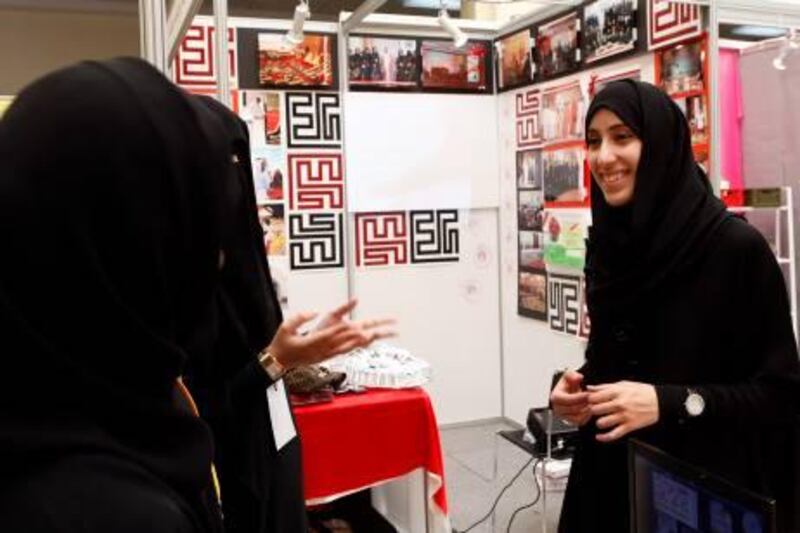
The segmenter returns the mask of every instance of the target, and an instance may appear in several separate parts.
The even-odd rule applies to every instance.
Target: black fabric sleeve
[[[667,423],[675,421],[684,422],[722,421],[726,423],[751,424],[755,421],[767,425],[791,425],[797,413],[800,396],[800,373],[797,348],[792,325],[788,296],[782,272],[773,253],[764,239],[753,227],[746,226],[744,238],[739,235],[736,247],[738,257],[733,258],[737,272],[732,278],[731,291],[736,291],[736,308],[719,311],[736,317],[728,331],[719,331],[720,335],[734,335],[736,348],[729,356],[731,363],[747,370],[750,379],[733,383],[689,385],[656,385],[661,421]],[[683,405],[689,388],[698,392],[706,402],[703,414],[695,418],[689,418]],[[725,375],[727,363],[720,361],[720,375]]]

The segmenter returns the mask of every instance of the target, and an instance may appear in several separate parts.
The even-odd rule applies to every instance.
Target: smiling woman
[[[752,491],[777,500],[779,532],[798,531],[798,439],[796,421],[800,391],[800,371],[783,278],[772,251],[758,231],[730,213],[716,197],[692,153],[689,128],[682,112],[666,95],[652,85],[626,80],[609,83],[595,98],[586,114],[588,157],[593,176],[592,217],[586,260],[587,299],[592,326],[584,364],[579,371],[567,371],[554,389],[552,400],[555,411],[580,426],[580,437],[562,510],[561,533],[628,531],[627,439],[632,435]]]
[[[638,136],[618,116],[608,109],[598,109],[590,124],[587,136],[587,152],[589,165],[595,181],[602,191],[606,202],[610,205],[616,207],[628,204],[633,198],[637,170],[641,153],[642,143]]]

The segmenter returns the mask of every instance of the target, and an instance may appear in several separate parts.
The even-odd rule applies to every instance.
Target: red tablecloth
[[[308,503],[318,503],[407,474],[421,467],[425,469],[429,498],[428,506],[430,511],[441,516],[447,521],[447,503],[443,471],[443,462],[436,418],[428,396],[423,389],[404,390],[372,390],[366,393],[339,396],[331,403],[294,407],[294,413],[302,447],[305,494]]]

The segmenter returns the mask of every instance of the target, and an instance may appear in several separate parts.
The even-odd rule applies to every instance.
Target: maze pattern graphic
[[[341,153],[289,153],[288,158],[288,169],[289,175],[288,186],[289,208],[293,210],[318,209],[342,209],[344,205],[344,177],[342,157]]]
[[[669,0],[648,0],[648,48],[651,50],[701,35],[702,31],[702,26],[699,6],[673,2]]]
[[[459,261],[459,217],[458,210],[411,210],[409,214],[411,234],[411,263],[454,262]]]
[[[580,277],[553,273],[548,273],[548,313],[550,329],[557,332],[574,336],[578,335],[580,314]]]
[[[541,100],[541,93],[539,89],[530,89],[516,94],[516,140],[518,148],[534,147],[541,146],[544,141],[540,114],[542,101]]]
[[[288,148],[330,148],[337,149],[341,148],[341,118],[340,97],[337,93],[311,92],[286,92],[287,136]]]
[[[406,264],[408,260],[409,235],[406,212],[402,211],[392,212],[368,212],[355,214],[355,228],[356,266],[382,266]]]
[[[173,82],[183,87],[213,87],[217,86],[214,52],[216,39],[214,25],[203,23],[190,26],[177,52],[173,65]],[[228,56],[230,83],[232,88],[236,88],[238,84],[237,63],[237,40],[235,28],[228,28]]]
[[[591,322],[589,314],[586,293],[586,285],[585,278],[582,277],[580,285],[581,305],[580,325],[579,329],[578,336],[583,338],[588,339],[591,328]]]
[[[292,270],[322,269],[344,267],[343,215],[339,213],[290,213],[288,217],[289,225],[289,245],[290,265]]]

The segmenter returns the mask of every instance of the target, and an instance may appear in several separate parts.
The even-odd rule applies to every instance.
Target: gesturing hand
[[[385,327],[394,323],[393,319],[349,321],[344,316],[355,307],[356,303],[354,299],[329,313],[316,330],[304,335],[298,334],[298,328],[316,317],[317,313],[302,313],[295,315],[284,321],[278,329],[267,350],[277,359],[280,364],[287,368],[318,363],[337,355],[359,347],[364,347],[377,340],[394,336],[394,331]]]
[[[583,380],[583,375],[575,371],[567,370],[561,377],[552,392],[550,398],[553,409],[556,414],[566,419],[576,426],[580,426],[586,423],[591,417],[591,413],[589,409],[588,398],[589,393],[581,390],[581,384]]]
[[[659,419],[659,409],[656,391],[653,385],[637,382],[621,381],[615,383],[592,386],[587,387],[589,391],[588,401],[592,415],[597,417],[596,426],[601,430],[609,430],[602,433],[598,433],[596,437],[599,442],[610,442],[616,440],[633,431],[655,424]]]

